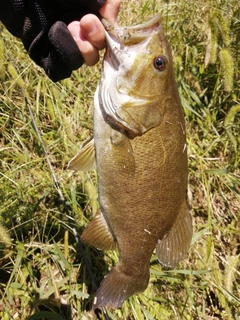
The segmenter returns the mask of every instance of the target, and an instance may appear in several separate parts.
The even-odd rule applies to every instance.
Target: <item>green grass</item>
[[[41,146],[33,127],[24,99],[25,94],[30,104],[53,167],[72,215],[76,221],[76,228],[80,234],[97,209],[96,172],[73,173],[66,170],[67,163],[77,152],[82,141],[92,134],[93,95],[100,77],[101,63],[92,68],[83,67],[74,73],[72,77],[54,85],[45,75],[27,56],[20,42],[13,38],[3,27],[1,31],[0,55],[0,223],[0,318],[4,320],[13,319],[93,319],[90,310],[94,290],[81,254],[78,249],[62,204],[56,189]],[[192,200],[192,211],[194,227],[194,235],[189,254],[175,270],[166,270],[159,265],[154,254],[151,261],[151,277],[149,285],[145,292],[126,301],[122,309],[109,312],[110,319],[209,319],[240,320],[240,167],[239,162],[240,150],[240,5],[238,0],[224,1],[135,1],[123,1],[120,17],[121,24],[128,25],[138,23],[160,11],[163,16],[163,24],[172,47],[179,90],[186,117],[188,141],[189,167],[189,182]],[[115,251],[102,252],[84,245],[84,250],[98,284],[110,267],[118,261],[118,255]],[[100,320],[105,318],[99,314]]]

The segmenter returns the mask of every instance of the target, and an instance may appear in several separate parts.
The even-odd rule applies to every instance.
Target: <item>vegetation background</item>
[[[93,319],[90,311],[94,290],[84,262],[76,244],[69,221],[54,183],[40,142],[35,132],[25,101],[27,96],[50,160],[70,210],[69,215],[75,219],[79,235],[97,209],[96,172],[73,173],[66,170],[66,165],[78,150],[81,143],[92,134],[93,95],[100,77],[101,61],[93,68],[84,67],[73,73],[72,77],[56,84],[52,83],[38,67],[29,59],[20,41],[14,38],[2,26],[0,40],[0,221],[0,316],[1,320],[16,319]],[[240,319],[240,168],[239,164],[240,122],[240,0],[210,0],[150,1],[133,0],[123,1],[119,19],[121,24],[130,25],[139,23],[158,12],[162,13],[164,27],[172,48],[179,91],[186,116],[189,160],[189,181],[192,198],[192,211],[194,226],[194,236],[189,254],[175,270],[166,270],[159,265],[154,253],[151,262],[151,277],[149,285],[145,292],[126,301],[122,309],[108,312],[109,319]],[[113,251],[102,252],[84,245],[84,250],[98,285],[110,267],[118,261],[118,253]],[[104,319],[104,314],[98,313],[99,319]]]

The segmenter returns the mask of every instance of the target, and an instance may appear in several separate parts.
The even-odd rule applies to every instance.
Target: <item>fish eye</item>
[[[153,61],[154,68],[158,70],[159,71],[164,71],[166,68],[167,60],[165,56],[161,55],[160,56],[156,56]]]

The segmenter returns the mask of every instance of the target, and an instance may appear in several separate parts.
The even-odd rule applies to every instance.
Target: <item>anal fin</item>
[[[156,248],[156,252],[159,262],[164,265],[168,267],[173,268],[183,259],[189,249],[192,237],[193,232],[192,225],[192,220],[189,207],[187,202],[183,204],[177,219],[168,234],[163,239],[159,240]]]
[[[87,225],[81,236],[81,239],[85,242],[101,250],[111,250],[116,248],[116,242],[111,232],[110,231],[106,221],[101,211],[99,209],[97,213],[94,217]]]

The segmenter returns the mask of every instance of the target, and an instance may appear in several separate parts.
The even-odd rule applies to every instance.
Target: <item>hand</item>
[[[105,39],[105,33],[103,25],[100,21],[95,15],[91,14],[87,14],[79,21],[73,21],[68,25],[68,29],[75,41],[84,59],[84,63],[89,66],[91,66],[97,63],[99,59],[99,50],[102,50],[106,46]],[[110,23],[115,24],[117,17],[120,5],[121,0],[107,0],[103,7],[99,10],[102,17],[109,21]]]

